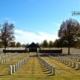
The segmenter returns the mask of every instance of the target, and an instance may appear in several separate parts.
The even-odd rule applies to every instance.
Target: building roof
[[[25,47],[27,48],[39,48],[39,46],[33,42],[29,45]]]

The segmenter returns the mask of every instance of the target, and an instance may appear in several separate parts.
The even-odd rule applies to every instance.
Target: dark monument
[[[38,45],[33,42],[29,45],[27,46],[26,47],[27,51],[30,52],[39,52],[39,48],[40,48]]]

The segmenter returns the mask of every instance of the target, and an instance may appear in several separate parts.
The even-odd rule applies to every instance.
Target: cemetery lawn
[[[69,67],[69,66],[62,63],[58,61],[52,59],[48,57],[44,57],[45,60],[54,66],[55,66],[56,70],[56,73],[54,74],[56,74],[53,78],[53,80],[80,80],[80,70],[76,70],[73,68]]]
[[[5,64],[0,64],[0,80],[80,80],[80,70],[76,70],[73,68],[71,68],[64,64],[55,60],[51,59],[48,57],[43,57],[45,60],[54,66],[55,66],[56,70],[56,71],[55,75],[52,75],[48,70],[42,63],[38,58],[37,55],[36,57],[34,53],[29,59],[30,60],[26,61],[24,65],[21,66],[23,67],[20,67],[18,71],[17,71],[11,75],[8,74],[7,71],[8,73],[8,68],[10,64],[13,64],[19,61],[25,57],[27,56],[24,55],[21,57],[15,60],[9,62]]]

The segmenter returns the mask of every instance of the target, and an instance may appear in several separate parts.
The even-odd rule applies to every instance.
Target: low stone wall
[[[38,49],[38,52],[36,49],[32,52],[36,51],[34,52],[45,53],[58,53],[58,54],[62,53],[62,49],[53,50],[47,49],[48,50]],[[27,52],[31,52],[29,50],[24,48],[23,50],[21,49],[15,49],[11,48],[13,49],[3,49],[4,54],[5,53],[9,52],[16,53],[14,52],[22,53],[25,52],[23,53]]]
[[[18,53],[23,53],[24,51],[24,53],[28,51],[26,50],[4,50],[3,48],[3,52],[6,53],[10,52],[13,53],[17,52]]]
[[[43,52],[48,53],[62,53],[62,49],[58,50],[40,50],[40,53],[45,53]]]

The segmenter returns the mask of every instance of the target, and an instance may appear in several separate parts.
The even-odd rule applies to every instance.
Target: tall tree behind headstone
[[[49,41],[49,47],[53,47],[53,41]]]
[[[65,41],[68,45],[68,54],[70,54],[70,48],[72,43],[76,41],[80,38],[80,26],[77,20],[71,19],[66,20],[64,23],[63,21],[60,27],[60,31],[59,29],[58,35],[61,40],[63,40],[64,43]]]
[[[6,48],[10,42],[14,41],[15,37],[14,36],[14,25],[11,23],[10,25],[6,20],[6,23],[5,21],[1,27],[1,31],[0,38],[1,42],[3,42],[4,46],[5,50]]]
[[[19,42],[17,42],[16,45],[16,47],[21,47],[21,43]]]
[[[53,44],[53,47],[57,47],[58,43],[57,44],[57,39],[56,39]]]
[[[44,48],[45,47],[48,47],[49,45],[47,40],[44,40],[42,44]]]

